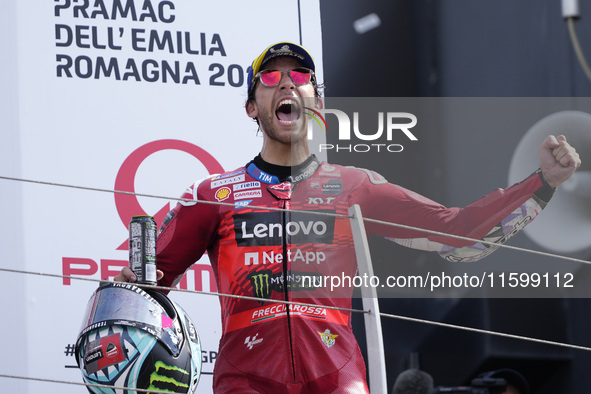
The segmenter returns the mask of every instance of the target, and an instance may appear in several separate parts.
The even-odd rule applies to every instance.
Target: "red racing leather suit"
[[[324,308],[328,306],[351,308],[351,288],[344,287],[329,291],[320,278],[333,275],[353,277],[357,270],[349,219],[343,216],[353,204],[359,204],[364,217],[500,243],[528,223],[541,211],[553,192],[538,173],[504,190],[499,189],[463,208],[446,208],[411,191],[387,182],[375,172],[318,162],[313,156],[284,180],[263,168],[265,163],[259,157],[245,167],[193,184],[183,197],[193,201],[179,203],[168,215],[159,233],[157,266],[165,275],[159,285],[170,286],[207,250],[220,293],[256,297],[263,301],[220,297],[223,330],[214,372],[214,392],[219,393],[235,392],[246,393],[362,393],[367,392],[365,365],[352,330],[350,312]],[[368,223],[366,232],[381,235],[406,246],[439,252],[446,259],[457,261],[473,261],[491,252],[492,247],[404,228]],[[318,306],[285,305],[272,300],[313,304]]]

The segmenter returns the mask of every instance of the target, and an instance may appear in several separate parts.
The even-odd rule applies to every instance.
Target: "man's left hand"
[[[579,155],[576,151],[567,141],[565,135],[560,135],[557,137],[550,135],[545,140],[539,148],[539,152],[540,168],[545,181],[552,187],[555,188],[571,177],[577,168],[581,165],[581,161]]]

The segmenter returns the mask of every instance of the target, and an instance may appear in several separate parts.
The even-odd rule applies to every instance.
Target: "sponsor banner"
[[[111,280],[128,262],[128,225],[133,215],[151,215],[159,226],[182,192],[196,181],[238,168],[251,160],[261,148],[255,123],[243,113],[247,71],[254,57],[274,41],[287,40],[301,42],[314,54],[320,81],[322,69],[319,1],[262,1],[256,9],[249,4],[235,0],[219,3],[160,0],[30,1],[7,0],[0,21],[2,36],[14,38],[0,43],[5,56],[0,77],[4,88],[0,98],[2,130],[6,130],[1,159],[4,176],[124,192],[116,194],[26,183],[2,185],[2,216],[18,226],[4,226],[0,235],[11,247],[3,247],[2,258],[15,269],[69,276],[62,279],[11,274],[0,293],[15,302],[6,312],[21,321],[24,328],[17,333],[9,325],[0,329],[0,336],[16,339],[5,344],[5,354],[20,354],[19,360],[0,360],[0,370],[10,375],[40,377],[82,383],[82,378],[74,357],[74,348],[87,302],[98,283],[78,280],[74,277]],[[179,303],[193,319],[202,342],[203,373],[196,393],[210,393],[221,328],[219,302],[213,296],[171,292],[170,298]],[[189,290],[217,291],[212,270],[206,255],[183,278],[178,287]],[[244,170],[211,180],[219,200],[227,202],[233,194],[254,191],[256,187],[232,188],[244,182]],[[6,386],[22,394],[43,392],[80,393],[80,386],[11,380]],[[249,24],[249,44],[244,46],[244,20],[265,20],[265,24]],[[239,201],[246,206],[256,197],[242,196]],[[107,344],[101,352],[113,355]]]

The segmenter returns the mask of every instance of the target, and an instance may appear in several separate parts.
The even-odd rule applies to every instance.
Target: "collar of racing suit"
[[[260,181],[267,184],[275,184],[284,182],[297,183],[305,180],[315,173],[320,164],[319,160],[313,154],[301,164],[292,167],[288,166],[281,166],[272,164],[264,161],[259,153],[251,162],[247,164],[246,168],[248,173],[255,178]]]

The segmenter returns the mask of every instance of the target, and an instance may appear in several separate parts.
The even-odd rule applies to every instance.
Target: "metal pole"
[[[361,292],[363,309],[370,312],[364,315],[368,360],[369,382],[370,391],[373,393],[388,393],[387,384],[385,362],[385,357],[382,333],[382,329],[376,288],[369,286],[361,286]],[[373,269],[363,219],[359,205],[356,204],[350,207],[348,211],[351,217],[350,222],[358,265],[359,275],[363,277],[365,275],[369,278],[373,277]]]

